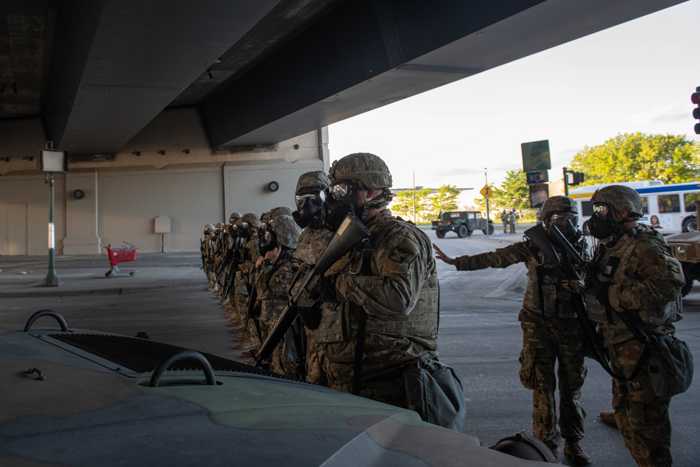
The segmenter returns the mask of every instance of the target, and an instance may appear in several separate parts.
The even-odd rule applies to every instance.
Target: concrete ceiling
[[[212,148],[275,143],[386,104],[681,2],[681,0],[514,0],[443,0],[434,3],[421,0],[121,0],[6,0],[0,3],[0,146],[3,139],[3,120],[40,117],[48,139],[76,155],[116,153],[167,107],[195,107],[199,112]]]

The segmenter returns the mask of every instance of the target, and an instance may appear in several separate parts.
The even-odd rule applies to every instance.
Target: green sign
[[[551,169],[550,153],[548,140],[541,140],[543,141],[538,141],[523,143],[521,144],[523,167],[523,172],[531,172],[542,171]]]

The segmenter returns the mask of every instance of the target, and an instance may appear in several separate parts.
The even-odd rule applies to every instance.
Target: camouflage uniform
[[[260,310],[259,325],[263,340],[274,326],[288,302],[290,289],[295,273],[293,266],[292,255],[297,245],[300,230],[290,215],[279,215],[269,220],[269,229],[274,233],[276,243],[281,249],[280,254],[273,264],[264,263],[256,278],[257,304]],[[275,348],[271,360],[272,370],[278,373],[293,376],[301,376],[300,371],[301,355],[297,354],[300,337],[301,326],[298,325],[288,331],[280,345]]]
[[[367,243],[354,249],[325,274],[336,277],[334,291],[337,298],[334,308],[324,307],[321,322],[316,336],[322,368],[328,380],[328,386],[344,391],[354,391],[366,397],[406,408],[409,404],[402,373],[410,366],[418,365],[420,361],[437,363],[436,344],[438,329],[438,280],[431,244],[425,233],[412,224],[392,216],[386,207],[391,198],[391,175],[383,160],[372,154],[360,153],[346,156],[333,164],[330,175],[339,197],[348,196],[342,203],[352,203],[353,198],[346,194],[358,189],[380,191],[360,208],[365,213],[373,212],[366,222],[370,235]]]
[[[235,286],[235,306],[240,317],[244,341],[250,349],[254,349],[260,346],[260,342],[254,322],[248,314],[250,293],[255,280],[254,276],[255,264],[258,254],[258,245],[257,230],[260,224],[257,217],[251,213],[247,213],[241,219],[241,226],[244,222],[248,226],[249,232],[248,238],[243,242],[241,256],[241,263],[236,273]]]
[[[607,290],[608,312],[602,314],[600,327],[611,359],[613,372],[631,377],[643,353],[643,345],[616,314],[634,314],[641,320],[647,333],[672,335],[676,332],[672,322],[679,319],[677,302],[684,279],[679,262],[674,258],[662,235],[648,226],[639,224],[627,231],[611,245],[601,247],[594,261],[598,271],[605,270],[606,266],[619,262]],[[669,414],[670,398],[656,396],[650,384],[649,368],[643,364],[636,376],[629,382],[613,379],[613,407],[617,424],[623,434],[626,445],[638,465],[645,467],[671,466],[672,462],[670,449],[671,429]],[[638,199],[638,195],[618,186],[612,186],[598,191],[591,200],[595,203],[608,200],[612,205],[620,193]],[[637,213],[641,216],[641,201]]]
[[[487,268],[504,268],[517,263],[526,263],[528,282],[519,318],[523,335],[523,347],[520,354],[520,379],[523,386],[533,391],[533,434],[555,450],[558,446],[560,435],[570,444],[577,443],[583,438],[585,413],[580,403],[582,386],[586,375],[586,368],[584,364],[583,332],[579,324],[576,311],[581,299],[578,289],[578,282],[571,273],[567,273],[559,266],[546,266],[544,255],[527,239],[492,252],[456,258],[455,265],[458,270],[477,270]],[[560,403],[558,424],[555,393],[558,380]],[[565,202],[557,197],[551,199],[551,203],[563,202],[571,208],[571,201]],[[558,360],[557,374],[554,365]]]

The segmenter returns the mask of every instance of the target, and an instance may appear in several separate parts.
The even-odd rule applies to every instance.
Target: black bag
[[[412,364],[405,368],[402,374],[408,408],[416,411],[424,421],[460,432],[464,430],[466,412],[462,382],[451,367],[443,364],[433,357],[418,359]]]
[[[685,392],[692,383],[694,368],[693,356],[685,342],[673,336],[661,335],[652,335],[649,339],[650,351],[648,357],[647,365],[652,389],[657,397],[666,398]]]

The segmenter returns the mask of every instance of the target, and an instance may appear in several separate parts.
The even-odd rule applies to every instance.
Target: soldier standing
[[[297,209],[292,215],[299,226],[303,228],[294,254],[295,268],[296,272],[295,279],[301,278],[312,269],[326,249],[335,234],[325,226],[325,202],[329,195],[328,191],[330,184],[328,176],[323,171],[313,171],[301,175],[297,183],[295,195],[295,201]],[[320,355],[316,347],[316,330],[324,313],[331,319],[335,312],[335,308],[328,298],[320,297],[305,297],[300,300],[298,307],[304,321],[306,338],[306,381],[317,384],[326,384],[327,379],[323,374],[321,366]]]
[[[670,447],[671,426],[669,415],[670,394],[659,394],[654,390],[653,379],[664,372],[657,369],[654,376],[644,361],[646,346],[627,323],[633,322],[648,335],[673,336],[675,332],[674,321],[680,319],[680,291],[684,281],[681,265],[673,256],[662,235],[651,228],[637,222],[642,215],[641,199],[636,191],[624,186],[614,185],[597,190],[591,199],[594,212],[587,226],[593,236],[601,240],[594,259],[594,270],[598,272],[589,283],[589,293],[602,308],[600,325],[614,374],[624,375],[625,379],[613,378],[613,406],[616,423],[622,433],[627,447],[638,465],[646,467],[670,466],[672,462]]]
[[[259,332],[263,340],[279,318],[288,301],[289,291],[294,276],[292,256],[296,247],[301,230],[290,215],[278,215],[268,220],[264,233],[259,240],[260,253],[263,260],[256,278],[256,295],[259,308]],[[301,334],[301,325],[291,327],[281,344],[276,347],[271,359],[272,370],[280,374],[299,377],[303,376],[303,340]]]
[[[586,373],[584,364],[583,331],[578,324],[577,310],[581,304],[580,285],[575,274],[559,262],[552,262],[529,239],[488,253],[450,258],[435,245],[437,257],[460,270],[470,271],[492,267],[504,268],[516,263],[526,263],[528,274],[528,283],[519,318],[523,334],[523,346],[520,356],[520,379],[524,387],[533,390],[533,433],[556,453],[559,447],[560,435],[558,426],[555,393],[558,381],[560,398],[559,415],[559,424],[565,443],[564,455],[576,465],[586,465],[590,463],[590,459],[581,446],[580,442],[584,434],[584,412],[580,404],[581,390]],[[547,200],[542,209],[541,216],[545,230],[556,224],[569,241],[582,251],[584,246],[581,234],[575,226],[576,211],[571,199],[563,196],[555,196]],[[558,360],[558,371],[555,375],[555,365]]]
[[[334,291],[338,301],[336,312],[322,318],[316,337],[322,365],[330,387],[415,410],[427,421],[457,429],[462,429],[464,417],[464,401],[461,383],[452,369],[441,364],[437,358],[436,343],[438,332],[438,279],[430,242],[427,236],[413,224],[392,216],[387,207],[391,199],[392,177],[384,161],[376,155],[365,153],[354,153],[334,162],[330,170],[332,207],[329,222],[340,217],[339,213],[351,212],[366,224],[369,231],[369,241],[353,249],[326,274],[335,274]],[[439,400],[445,402],[439,408],[429,404]],[[434,391],[443,391],[441,398]]]

